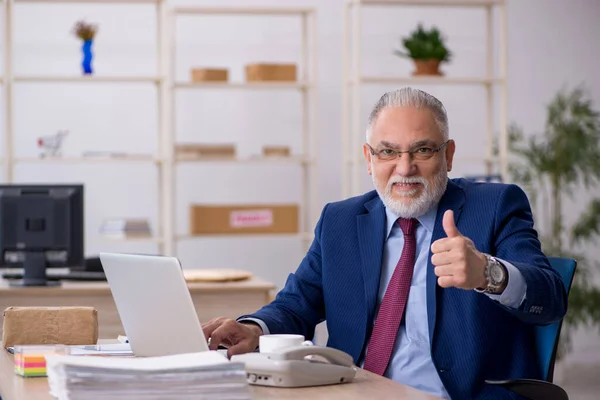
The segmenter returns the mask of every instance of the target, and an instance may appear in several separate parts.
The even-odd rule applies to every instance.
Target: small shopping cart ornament
[[[52,157],[56,157],[61,156],[61,149],[64,139],[69,133],[67,130],[60,130],[54,135],[43,136],[37,139],[38,147],[42,149],[42,153],[40,153],[40,158]]]

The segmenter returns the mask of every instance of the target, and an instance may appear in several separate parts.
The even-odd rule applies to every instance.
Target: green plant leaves
[[[393,53],[399,56],[420,60],[436,59],[446,63],[451,60],[452,54],[446,46],[445,41],[438,28],[433,27],[429,30],[425,30],[419,23],[417,29],[412,32],[409,37],[401,39],[401,42],[406,51],[397,50]]]
[[[589,203],[585,211],[579,218],[572,228],[571,235],[574,243],[582,243],[580,242],[591,240],[598,236],[600,237],[600,198],[596,198]]]
[[[526,138],[521,128],[513,124],[508,129],[509,149],[511,154],[516,157],[515,163],[510,166],[511,175],[514,182],[521,184],[530,197],[533,206],[540,198],[544,198],[547,208],[553,211],[541,217],[552,230],[541,235],[542,249],[546,255],[573,258],[579,263],[569,298],[569,304],[561,339],[560,354],[564,354],[570,346],[570,331],[581,325],[600,327],[600,289],[593,285],[589,275],[591,270],[600,270],[600,263],[570,251],[574,244],[582,245],[600,237],[600,198],[596,198],[590,202],[575,224],[571,228],[566,227],[562,212],[562,198],[573,196],[576,190],[583,188],[589,191],[597,191],[600,186],[600,112],[596,109],[583,87],[579,86],[570,91],[565,89],[559,91],[547,106],[547,117],[544,132]],[[563,238],[567,240],[571,247],[563,246]]]

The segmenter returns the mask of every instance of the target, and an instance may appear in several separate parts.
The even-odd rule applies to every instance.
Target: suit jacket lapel
[[[363,276],[367,321],[367,337],[369,333],[369,328],[374,317],[374,312],[377,299],[382,262],[386,219],[384,206],[380,199],[377,197],[364,204],[366,209],[370,212],[357,216],[358,242]]]
[[[438,206],[434,228],[432,235],[432,243],[441,238],[446,237],[442,224],[443,216],[446,210],[453,210],[455,221],[457,224],[465,199],[464,191],[450,180],[448,180],[447,188],[445,193],[442,197]],[[434,267],[431,261],[432,252],[430,248],[429,252],[427,274],[427,310],[430,342],[433,346],[433,338],[435,327],[437,302],[436,300],[438,287],[437,282],[437,277],[434,272]]]

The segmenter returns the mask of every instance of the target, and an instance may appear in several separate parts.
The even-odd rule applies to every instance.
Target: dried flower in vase
[[[89,41],[93,40],[98,30],[97,24],[88,23],[84,21],[78,21],[75,25],[73,29],[73,34],[79,38],[84,41]]]
[[[93,73],[92,62],[93,56],[92,47],[94,38],[97,32],[98,28],[96,24],[87,23],[84,21],[78,21],[75,25],[73,29],[73,34],[77,37],[83,41],[82,48],[83,57],[82,64],[83,75],[89,75]]]

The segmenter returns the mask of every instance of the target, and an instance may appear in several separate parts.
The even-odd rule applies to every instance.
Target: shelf
[[[374,84],[403,84],[410,83],[419,84],[417,83],[426,84],[456,85],[477,84],[483,85],[500,84],[505,81],[501,78],[477,78],[463,77],[425,76],[411,77],[413,76],[405,77],[382,77],[366,76],[361,79],[361,83]],[[352,85],[356,82],[348,82]]]
[[[254,8],[239,8],[229,7],[225,8],[209,7],[175,7],[172,12],[177,15],[219,14],[224,15],[304,15],[314,12],[310,9],[274,8],[262,7]]]
[[[175,236],[176,240],[205,239],[213,239],[217,238],[222,239],[235,239],[242,238],[247,239],[251,238],[260,239],[267,239],[271,240],[275,238],[296,238],[304,240],[311,240],[314,238],[314,234],[311,232],[304,233],[296,233],[292,234],[280,233],[266,233],[258,234],[254,233],[226,234],[204,234],[200,235],[184,234],[180,234]]]
[[[277,163],[304,164],[309,164],[313,163],[313,160],[300,156],[291,156],[287,157],[281,156],[277,156],[261,157],[261,156],[242,158],[219,158],[215,157],[197,158],[190,158],[185,156],[183,157],[176,157],[176,161],[179,163],[238,163],[249,164],[256,163],[260,164]]]
[[[442,6],[465,7],[483,7],[501,5],[506,2],[503,0],[361,0],[352,2],[355,4],[368,5],[394,6],[392,5],[405,6]]]
[[[302,194],[299,203],[301,230],[309,230],[312,224],[312,206],[317,201],[313,193],[316,189],[316,158],[314,154],[316,137],[316,107],[312,104],[316,99],[318,50],[316,46],[318,26],[314,7],[300,5],[287,8],[277,4],[254,7],[244,2],[230,6],[213,1],[215,7],[197,2],[170,6],[167,0],[0,0],[6,13],[4,20],[11,26],[18,23],[16,12],[20,4],[23,12],[32,13],[36,5],[102,5],[106,7],[122,5],[144,5],[152,12],[157,57],[150,63],[156,67],[141,76],[132,71],[109,71],[85,75],[78,69],[63,70],[11,71],[10,67],[0,79],[7,87],[23,87],[56,88],[63,83],[68,85],[85,84],[80,87],[93,89],[92,84],[101,82],[106,87],[119,84],[125,89],[139,87],[157,91],[157,109],[148,116],[154,118],[156,112],[157,149],[132,149],[136,152],[147,152],[151,154],[120,154],[124,152],[93,151],[93,146],[85,151],[76,151],[54,157],[39,157],[44,149],[32,147],[28,152],[18,152],[14,145],[15,127],[14,118],[2,119],[8,139],[0,161],[5,168],[6,182],[14,181],[15,171],[35,170],[44,172],[53,163],[59,168],[95,168],[112,163],[115,167],[136,168],[147,162],[143,168],[151,170],[157,168],[157,230],[146,236],[103,235],[100,231],[94,237],[94,241],[148,244],[157,243],[161,254],[176,255],[175,245],[179,239],[206,238],[238,238],[266,240],[286,238],[295,244],[298,239],[310,240],[314,236],[302,233],[288,234],[199,235],[175,235],[175,224],[179,212],[176,207],[179,164],[189,164],[185,168],[219,168],[230,166],[234,169],[244,166],[273,170],[284,169],[302,170],[302,177],[299,183]],[[179,90],[203,90],[202,95],[211,96],[218,91],[253,91],[252,96],[272,95],[266,91],[281,91],[274,96],[283,96],[289,90],[290,95],[302,99],[298,106],[301,116],[297,123],[302,136],[302,150],[299,155],[283,156],[263,156],[259,148],[254,155],[245,153],[231,158],[202,157],[198,159],[176,151],[177,106],[176,95]],[[243,76],[236,82],[192,82],[189,77],[183,75],[176,79],[177,56],[170,50],[177,48],[178,42],[171,25],[177,24],[177,16],[182,16],[181,22],[193,18],[240,18],[245,16],[264,19],[277,18],[301,22],[298,68],[304,74],[291,81],[247,82]],[[6,44],[0,51],[6,54],[7,66],[13,65],[11,44],[17,46],[13,36],[7,35]],[[14,96],[8,90],[1,114],[14,115]]]
[[[148,155],[142,155],[138,156],[130,155],[132,156],[114,157],[49,157],[45,158],[35,157],[18,157],[14,159],[14,162],[19,163],[52,163],[75,164],[106,163],[125,163],[129,162],[140,163],[146,163],[148,162],[159,163],[161,159]]]
[[[17,3],[42,3],[46,4],[59,3],[89,3],[112,4],[110,5],[119,4],[156,4],[161,3],[162,0],[13,0]]]
[[[455,154],[453,160],[454,163],[458,163],[467,162],[471,163],[474,162],[483,162],[481,163],[489,162],[493,162],[497,161],[498,157],[487,158],[483,157],[470,156],[462,157]],[[345,159],[345,163],[350,165],[363,164],[366,166],[366,162],[362,156],[355,159]]]
[[[162,238],[158,238],[146,236],[125,236],[127,237],[119,236],[113,236],[100,234],[99,239],[104,241],[127,242],[135,241],[136,242],[148,242],[155,243],[159,244],[164,242]]]
[[[162,79],[159,77],[150,77],[128,76],[99,76],[95,75],[87,76],[60,76],[40,75],[38,76],[33,75],[29,76],[14,76],[14,82],[36,82],[51,83],[55,82],[60,83],[125,83],[159,83]]]
[[[196,163],[200,167],[212,168],[240,164],[258,166],[267,166],[272,169],[280,168],[284,166],[303,170],[303,177],[299,183],[302,194],[299,207],[302,231],[308,229],[313,225],[312,210],[317,200],[314,195],[316,183],[316,136],[315,115],[317,111],[315,106],[317,79],[317,28],[316,13],[314,8],[287,8],[264,6],[254,7],[243,2],[238,6],[227,7],[226,5],[216,7],[188,5],[175,6],[170,10],[173,26],[178,23],[177,15],[189,19],[199,17],[206,18],[215,16],[224,18],[230,16],[237,17],[248,16],[296,19],[301,21],[300,45],[301,60],[296,64],[303,73],[291,81],[250,81],[243,77],[235,80],[199,82],[194,81],[187,75],[179,75],[176,61],[177,57],[173,57],[171,72],[174,76],[169,85],[172,94],[173,110],[178,106],[177,98],[178,90],[204,90],[203,95],[209,96],[218,90],[223,91],[247,91],[252,90],[261,95],[267,91],[275,91],[290,90],[291,95],[302,97],[298,109],[302,117],[299,122],[303,147],[300,155],[282,156],[263,156],[259,149],[255,155],[237,154],[231,151],[229,157],[222,157],[202,155],[195,156],[193,152],[179,151],[177,144],[177,124],[170,120],[172,140],[168,151],[174,153],[173,164]],[[304,234],[259,234],[213,234],[205,235],[175,234],[171,239],[174,249],[176,241],[202,238],[206,240],[239,238],[265,240],[285,237],[293,239],[306,238]],[[176,190],[172,190],[167,209],[170,214],[178,214],[172,205],[177,203],[175,196]],[[171,34],[172,48],[177,48],[177,35]],[[173,225],[176,218],[172,216],[170,234],[177,230]],[[171,186],[176,186],[174,180],[167,180]],[[168,167],[172,166],[169,159]]]
[[[459,87],[467,85],[478,88],[483,96],[482,105],[487,108],[484,114],[485,125],[475,133],[477,137],[484,138],[485,150],[480,152],[481,156],[475,157],[454,155],[455,162],[476,166],[481,163],[486,173],[490,173],[497,165],[503,177],[508,176],[507,142],[507,71],[507,23],[506,0],[347,0],[344,15],[342,61],[342,145],[344,154],[342,158],[342,197],[349,197],[363,193],[364,160],[361,153],[364,140],[358,133],[364,129],[361,114],[363,109],[362,88],[366,87],[380,85],[380,89],[387,91],[405,86],[434,86]],[[373,71],[365,71],[362,67],[363,58],[362,49],[365,38],[361,30],[368,6],[408,6],[423,12],[426,7],[438,7],[438,12],[444,12],[453,7],[456,12],[471,11],[467,7],[480,8],[478,17],[483,17],[485,24],[484,48],[481,54],[486,69],[476,76],[447,76],[398,74]],[[499,147],[498,155],[493,157],[491,145],[496,139]]]
[[[237,83],[217,82],[182,82],[174,84],[174,87],[178,89],[191,89],[195,88],[200,89],[239,89],[268,90],[295,89],[304,90],[310,87],[310,84],[299,82],[241,82]]]

